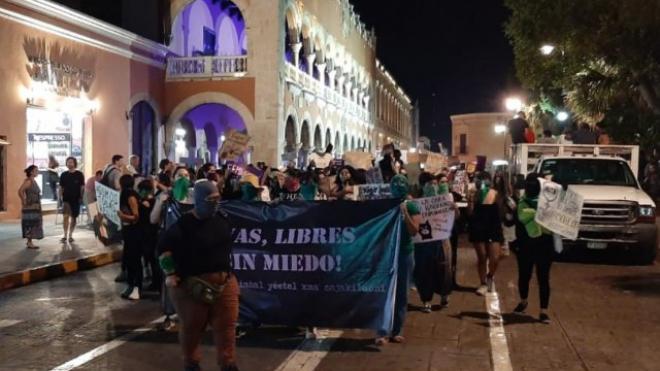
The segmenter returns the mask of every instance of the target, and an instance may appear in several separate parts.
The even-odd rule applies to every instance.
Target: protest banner
[[[236,129],[231,129],[228,133],[225,140],[222,144],[220,151],[220,160],[236,160],[248,150],[248,144],[250,140],[250,136],[235,130]]]
[[[379,184],[369,184],[354,186],[354,200],[360,201],[386,199],[392,198],[391,192],[391,188],[390,184],[383,183]]]
[[[420,224],[420,229],[418,234],[413,237],[414,243],[422,243],[450,239],[455,217],[455,212],[453,209],[453,198],[451,194],[445,194],[445,195],[416,199],[410,202],[415,202],[419,207],[422,220]]]
[[[314,326],[338,328],[391,328],[397,267],[397,255],[402,224],[399,200],[378,200],[368,204],[346,201],[286,202],[274,204],[255,202],[229,201],[222,203],[222,210],[227,212],[234,228],[233,235],[232,267],[239,281],[241,290],[241,320],[259,323],[298,326]]]
[[[376,166],[366,171],[366,182],[369,184],[380,184],[384,183],[383,179],[382,172],[379,166]]]
[[[349,151],[344,153],[342,158],[345,160],[345,164],[351,166],[356,169],[364,169],[366,170],[372,168],[373,157],[370,153],[366,152],[353,151]]]
[[[559,184],[542,179],[538,179],[541,183],[541,191],[539,196],[535,220],[538,224],[555,233],[561,236],[572,240],[576,240],[578,236],[581,217],[584,200],[582,196],[572,190],[570,187],[566,190]]]
[[[119,227],[121,222],[117,213],[120,207],[120,192],[106,186],[96,181],[95,188],[99,213]]]

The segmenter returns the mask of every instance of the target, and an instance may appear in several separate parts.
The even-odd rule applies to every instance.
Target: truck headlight
[[[640,222],[644,222],[655,223],[655,219],[656,217],[655,212],[655,208],[651,206],[640,206],[639,209],[639,216],[638,221]]]

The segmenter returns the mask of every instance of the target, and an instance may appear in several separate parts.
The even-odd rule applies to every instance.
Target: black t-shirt
[[[525,133],[525,129],[529,127],[527,121],[521,118],[516,118],[508,122],[508,128],[512,139],[512,143],[515,144],[526,143]]]
[[[59,183],[62,188],[63,192],[63,201],[68,202],[79,202],[82,196],[81,189],[84,185],[85,181],[82,172],[76,170],[72,172],[68,171],[62,173],[60,177]]]
[[[170,251],[175,262],[176,274],[183,278],[208,273],[227,272],[231,270],[230,258],[232,242],[231,227],[228,219],[224,215],[218,214],[209,219],[203,220],[198,219],[191,213],[186,213],[173,225],[161,235],[158,246],[159,254]]]
[[[172,185],[172,181],[168,173],[164,172],[160,172],[158,175],[158,182],[165,186],[166,187],[171,187]]]

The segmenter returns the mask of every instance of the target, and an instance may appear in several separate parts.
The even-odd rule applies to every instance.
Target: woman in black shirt
[[[140,229],[138,224],[140,219],[139,210],[139,195],[134,189],[134,177],[130,175],[122,175],[119,181],[121,187],[119,216],[122,223],[122,235],[124,243],[124,251],[127,273],[127,289],[121,294],[122,298],[133,300],[139,300],[142,287],[142,250],[140,245],[141,239]]]

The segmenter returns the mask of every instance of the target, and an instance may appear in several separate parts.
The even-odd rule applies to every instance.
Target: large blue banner
[[[233,266],[241,285],[241,320],[270,324],[343,328],[390,328],[392,321],[397,259],[401,229],[401,218],[399,202],[395,200],[379,200],[366,202],[339,201],[265,203],[230,201],[222,204],[222,209],[229,214],[234,229]]]

